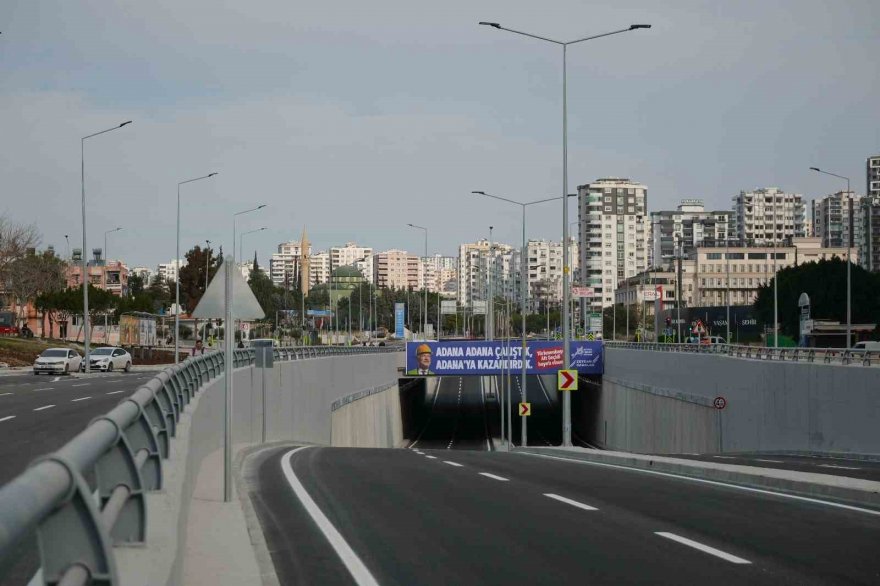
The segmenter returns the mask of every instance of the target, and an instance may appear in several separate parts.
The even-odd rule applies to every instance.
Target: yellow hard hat
[[[422,344],[417,347],[416,355],[426,353],[431,354],[432,352],[430,347],[426,344]]]

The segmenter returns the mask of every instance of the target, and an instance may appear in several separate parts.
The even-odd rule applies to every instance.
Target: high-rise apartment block
[[[489,282],[491,278],[493,297],[502,297],[515,300],[519,300],[519,251],[508,245],[496,242],[491,243],[486,239],[459,245],[458,268],[458,285],[457,298],[459,306],[470,307],[473,301],[486,301],[489,297]]]
[[[730,228],[731,212],[726,210],[722,211],[706,211],[702,199],[684,199],[676,210],[651,212],[652,266],[665,266],[671,263],[676,253],[686,255],[698,246],[715,246],[731,237]]]
[[[851,245],[856,248],[861,248],[864,235],[863,223],[860,216],[862,197],[852,192],[840,191],[812,201],[813,214],[813,230],[814,236],[820,238],[823,247],[846,247]],[[852,238],[850,233],[852,227]]]
[[[456,257],[444,256],[438,254],[427,258],[420,259],[419,286],[420,289],[427,288],[429,292],[440,293],[448,297],[454,294],[457,290],[458,259]]]
[[[373,251],[372,247],[361,247],[352,242],[348,242],[343,246],[337,246],[329,248],[330,260],[330,268],[331,272],[340,267],[345,266],[355,266],[360,270],[368,282],[372,282],[373,276]]]
[[[294,289],[299,287],[299,277],[301,268],[302,250],[301,242],[296,242],[292,241],[279,244],[277,248],[277,252],[271,255],[270,260],[270,276],[273,282],[276,286]],[[307,253],[311,254],[310,246]]]
[[[419,274],[420,260],[418,256],[412,255],[402,250],[387,250],[373,255],[373,281],[377,287],[393,289],[410,289],[415,290],[419,288]]]
[[[800,194],[786,193],[775,187],[769,187],[747,192],[743,191],[733,197],[734,219],[737,240],[746,244],[764,245],[775,243],[780,246],[788,239],[805,236],[805,205]]]
[[[590,302],[590,309],[597,312],[614,303],[614,292],[618,282],[644,271],[647,267],[649,260],[650,221],[647,210],[647,186],[624,178],[602,178],[592,183],[578,187],[580,270],[582,284],[593,288],[595,293]]]
[[[180,259],[176,261],[173,260],[167,263],[159,263],[156,272],[162,281],[176,281],[179,267],[183,264],[183,260]]]
[[[563,247],[561,242],[555,242],[544,240],[528,240],[527,245],[529,295],[533,308],[548,303],[556,304],[561,303],[563,296]],[[569,255],[572,271],[576,270],[579,264],[578,255],[578,246],[575,239],[570,239],[569,246]]]
[[[859,257],[862,261],[862,265],[869,270],[880,273],[880,154],[866,158],[866,197],[862,200],[861,213],[861,219],[864,231],[863,242],[859,252]]]
[[[880,154],[868,157],[866,163],[866,195],[870,197],[880,197]]]
[[[322,251],[308,256],[309,260],[310,286],[329,282],[331,272],[330,265],[330,254],[326,251]]]

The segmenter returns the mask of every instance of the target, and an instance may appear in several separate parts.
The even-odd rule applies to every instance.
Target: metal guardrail
[[[792,362],[818,363],[855,366],[880,366],[880,351],[872,351],[835,348],[775,348],[726,344],[691,344],[628,342],[604,341],[605,346],[611,348],[623,348],[667,352],[676,352],[723,355],[745,359]]]
[[[119,585],[112,547],[119,544],[143,544],[146,539],[147,514],[145,492],[163,489],[163,461],[169,457],[171,442],[184,409],[204,386],[224,373],[225,355],[221,352],[212,352],[188,359],[159,373],[105,415],[97,417],[79,434],[54,453],[38,459],[24,472],[0,488],[0,559],[5,558],[21,539],[36,529],[45,583],[69,586],[92,584]],[[402,347],[321,347],[275,348],[275,360],[288,361],[332,356],[402,351]],[[255,349],[237,349],[233,357],[235,368],[254,363]]]

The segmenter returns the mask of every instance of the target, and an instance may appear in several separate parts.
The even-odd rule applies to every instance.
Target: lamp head
[[[259,205],[256,209],[258,210],[266,207],[266,204],[263,204]]]
[[[211,173],[206,177],[212,177],[218,174],[217,172],[213,172]]]
[[[132,121],[128,120],[130,121],[126,121],[120,124],[119,127],[120,128],[132,123]]]
[[[648,24],[632,24],[629,29],[630,30],[643,29],[650,29],[652,25]]]
[[[821,171],[819,168],[815,167],[810,167],[810,171],[811,170],[818,172],[822,172]]]
[[[489,26],[497,29],[500,28],[500,23],[482,21],[478,23],[480,24],[479,25]]]
[[[473,191],[470,193],[474,194],[478,194],[485,195],[487,194],[483,191]]]

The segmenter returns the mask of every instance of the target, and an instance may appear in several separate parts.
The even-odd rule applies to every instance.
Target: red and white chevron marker
[[[578,389],[578,371],[575,369],[564,369],[558,370],[557,385],[558,391],[573,391]]]

